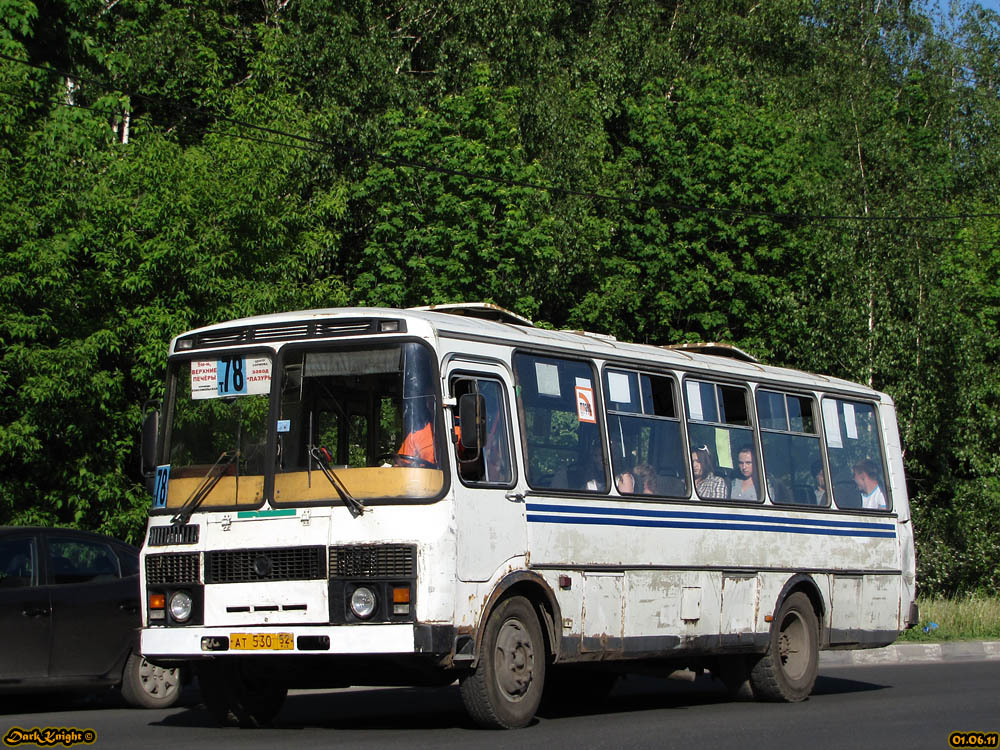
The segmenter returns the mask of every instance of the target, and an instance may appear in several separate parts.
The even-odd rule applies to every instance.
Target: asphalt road
[[[541,715],[531,727],[511,732],[475,730],[464,714],[456,687],[429,689],[367,689],[292,693],[273,728],[257,730],[219,729],[198,702],[198,690],[188,690],[184,705],[166,711],[125,709],[114,695],[85,699],[42,697],[0,701],[0,729],[5,735],[10,728],[57,727],[93,728],[98,732],[95,747],[185,750],[230,748],[318,747],[383,748],[538,748],[544,750],[569,750],[573,748],[730,748],[741,750],[803,748],[947,748],[951,731],[1000,731],[1000,660],[974,662],[832,667],[823,668],[812,697],[800,705],[729,702],[720,684],[704,677],[693,683],[633,677],[621,682],[601,709],[590,714]]]

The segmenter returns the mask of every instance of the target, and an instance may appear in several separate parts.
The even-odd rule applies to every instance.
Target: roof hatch
[[[529,319],[492,303],[477,302],[469,303],[454,303],[423,306],[408,308],[412,310],[446,313],[528,327],[534,327],[533,322]]]
[[[733,345],[715,342],[710,342],[706,343],[690,343],[666,345],[661,348],[689,352],[698,353],[707,355],[725,357],[735,359],[741,361],[759,364],[759,359]]]

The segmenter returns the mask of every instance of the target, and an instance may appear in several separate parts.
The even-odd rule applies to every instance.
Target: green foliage
[[[920,621],[918,626],[902,634],[900,640],[910,642],[931,642],[961,640],[971,640],[990,641],[1000,639],[1000,599],[996,598],[995,591],[983,596],[974,594],[951,598],[937,597],[918,597]]]
[[[0,83],[0,522],[77,525],[139,539],[148,500],[138,473],[137,438],[144,401],[161,393],[166,341],[190,327],[255,313],[352,304],[412,305],[471,300],[493,301],[551,326],[585,328],[651,344],[720,339],[745,347],[765,360],[867,382],[892,394],[897,403],[917,532],[921,586],[932,593],[996,588],[1000,457],[1000,151],[995,124],[1000,120],[1000,16],[963,0],[942,17],[910,2],[697,0],[693,3],[452,0],[385,5],[356,0],[332,6],[315,0],[137,0],[133,2],[0,0],[0,55]],[[981,216],[929,223],[887,219],[931,214]]]

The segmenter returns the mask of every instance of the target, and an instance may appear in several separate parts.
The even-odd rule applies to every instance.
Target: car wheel
[[[137,653],[133,652],[128,657],[123,672],[121,686],[121,693],[126,702],[132,706],[140,708],[168,708],[178,701],[182,688],[180,668],[169,669],[154,665]]]

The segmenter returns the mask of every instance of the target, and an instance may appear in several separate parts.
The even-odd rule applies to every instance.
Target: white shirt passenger
[[[866,494],[862,492],[862,507],[866,509],[874,509],[881,510],[887,508],[887,504],[880,485],[876,485],[874,489],[870,493]]]

